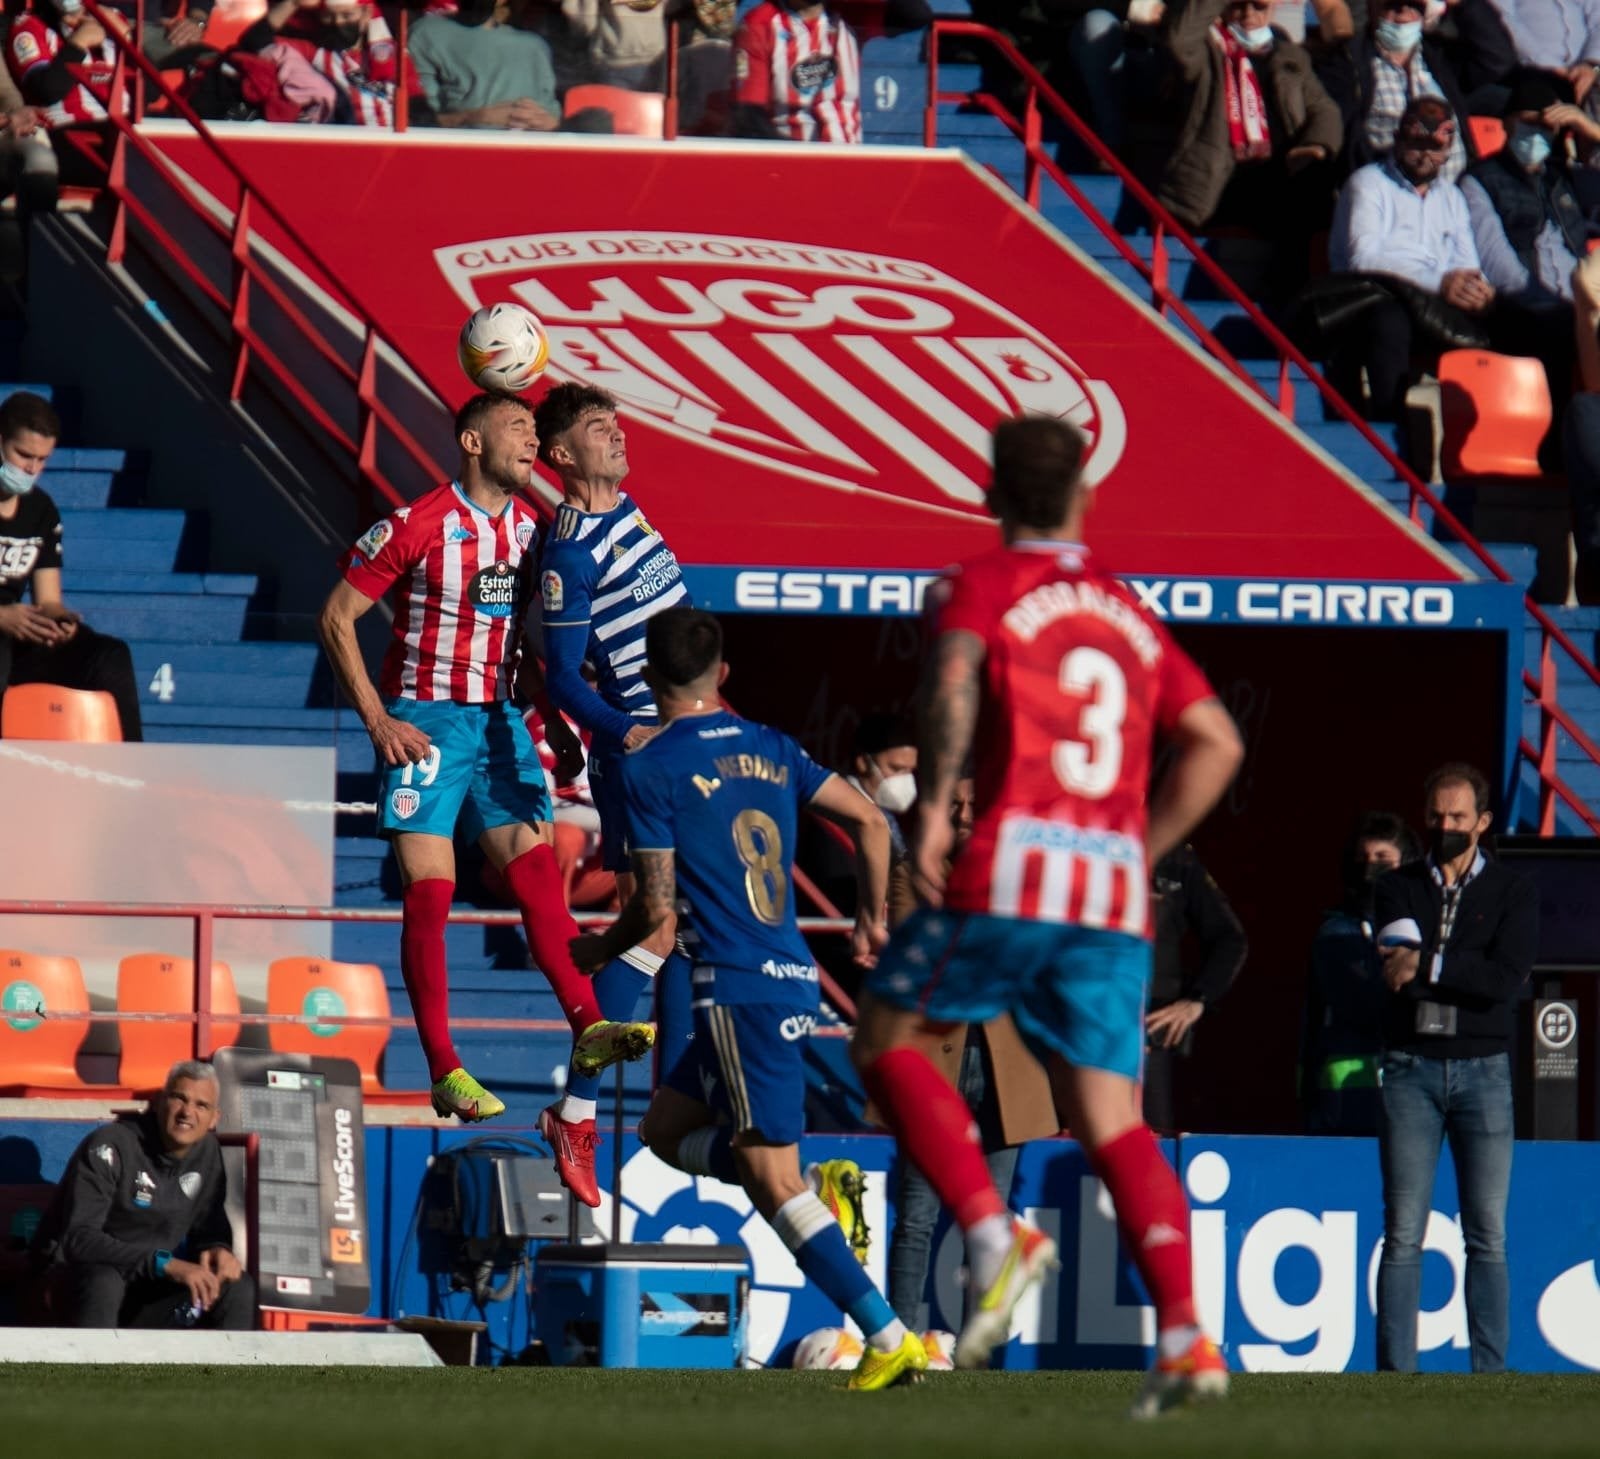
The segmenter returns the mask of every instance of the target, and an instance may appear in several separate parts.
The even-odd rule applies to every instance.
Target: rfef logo
[[[1067,419],[1089,437],[1085,477],[1092,486],[1104,480],[1124,451],[1123,409],[1105,381],[1090,379],[1045,333],[957,277],[921,261],[829,246],[719,235],[572,231],[501,238],[436,249],[435,261],[468,308],[512,298],[531,309],[547,327],[553,376],[608,389],[629,412],[629,425],[645,425],[721,458],[708,471],[743,463],[774,469],[813,485],[883,496],[942,514],[985,517],[991,427],[1001,418],[1029,412]]]

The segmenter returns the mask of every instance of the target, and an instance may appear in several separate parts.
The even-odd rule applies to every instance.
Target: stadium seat
[[[193,959],[146,953],[124,957],[118,967],[117,1004],[119,1012],[192,1012],[195,1008]],[[122,1084],[140,1092],[160,1089],[172,1064],[193,1056],[193,1024],[128,1022],[119,1025],[121,1048],[119,1078]],[[216,961],[212,964],[211,1005],[214,1016],[208,1047],[200,1051],[205,1059],[216,1049],[238,1041],[240,1004],[230,966]]]
[[[15,1096],[41,1090],[110,1093],[105,1087],[86,1085],[77,1073],[76,1059],[89,1027],[86,1019],[64,1017],[73,1013],[88,1013],[90,1004],[80,964],[72,957],[37,955],[15,950],[0,950],[0,1070],[4,1071],[0,1094]],[[44,1018],[26,1016],[42,1008]]]
[[[659,92],[631,91],[624,88],[601,84],[582,84],[569,89],[564,97],[563,115],[569,117],[586,108],[599,108],[612,114],[615,133],[660,138],[664,135],[665,95]]]
[[[1468,120],[1470,132],[1479,155],[1485,158],[1498,152],[1504,147],[1507,135],[1504,122],[1499,117],[1479,116],[1470,116]]]
[[[209,14],[202,39],[205,45],[224,50],[235,43],[247,28],[267,14],[268,6],[265,0],[218,0]]]
[[[1438,367],[1443,425],[1441,468],[1444,480],[1455,485],[1483,478],[1540,480],[1544,474],[1538,459],[1539,446],[1552,425],[1552,408],[1545,369],[1537,359],[1507,356],[1476,350],[1457,350],[1444,353]]]
[[[268,1013],[315,1017],[319,1021],[307,1024],[274,1023],[269,1025],[270,1044],[275,1051],[351,1059],[361,1071],[364,1097],[394,1099],[396,1094],[379,1083],[378,1066],[391,1033],[388,1027],[375,1025],[348,1027],[335,1021],[342,1016],[388,1018],[392,1013],[382,970],[374,964],[345,963],[304,956],[275,960],[268,968]]]
[[[0,737],[7,739],[90,742],[121,742],[122,736],[120,720],[113,697],[105,691],[73,690],[50,684],[13,685],[6,690],[0,712]]]

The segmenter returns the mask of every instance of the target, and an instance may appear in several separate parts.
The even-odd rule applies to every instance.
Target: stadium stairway
[[[863,130],[867,143],[921,147],[927,89],[926,34],[921,31],[873,38],[863,45]],[[1175,248],[1169,252],[1169,286],[1188,303],[1201,323],[1269,390],[1276,390],[1278,359],[1240,307],[1225,298],[1195,265]],[[1357,476],[1403,516],[1410,509],[1408,488],[1352,424],[1325,416],[1321,395],[1300,371],[1293,369],[1295,426],[1310,440]],[[1024,185],[1024,149],[999,118],[949,102],[939,108],[938,144],[958,147],[1020,194]],[[1142,302],[1149,300],[1149,285],[1085,213],[1041,173],[1041,214]],[[1071,179],[1100,217],[1115,221],[1124,240],[1146,261],[1151,257],[1151,239],[1139,208],[1124,204],[1122,180],[1112,175],[1074,172]],[[1600,807],[1600,768],[1562,732],[1558,744],[1558,772],[1586,805]],[[1563,665],[1561,704],[1591,738],[1600,743],[1600,689]],[[1592,661],[1600,643],[1600,609],[1549,608],[1552,618]],[[1537,567],[1536,549],[1519,541],[1485,543],[1500,565],[1526,590],[1532,585]],[[984,70],[976,64],[946,63],[940,65],[939,88],[945,94],[978,90]],[[1525,829],[1536,829],[1539,781],[1533,766],[1523,765],[1519,811]],[[1432,510],[1423,504],[1419,522],[1470,569],[1481,576],[1478,559],[1435,527]],[[1537,670],[1542,634],[1530,615],[1524,634],[1525,664]],[[1537,744],[1540,712],[1531,696],[1524,703],[1522,734]],[[1556,815],[1559,834],[1589,834],[1563,802]],[[1376,424],[1373,429],[1404,457],[1398,425]],[[938,7],[942,16],[965,10],[959,2]],[[1069,149],[1061,148],[1057,159],[1068,168]],[[1185,336],[1194,337],[1181,321],[1170,324]]]

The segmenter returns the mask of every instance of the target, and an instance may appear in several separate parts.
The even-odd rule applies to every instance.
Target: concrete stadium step
[[[166,743],[290,746],[313,748],[335,748],[338,772],[370,772],[373,764],[373,749],[369,738],[363,729],[335,734],[326,730],[314,730],[154,723],[147,726],[147,738]]]
[[[1529,590],[1537,575],[1537,550],[1530,544],[1507,542],[1491,542],[1482,544],[1490,554],[1524,591]],[[1487,574],[1471,549],[1458,542],[1448,542],[1443,544],[1448,552],[1476,575],[1487,578]]]
[[[313,644],[276,642],[225,643],[208,645],[164,640],[136,639],[131,642],[136,677],[142,700],[149,705],[167,704],[254,707],[288,707],[311,703],[320,650]]]
[[[451,923],[446,927],[446,956],[453,971],[471,971],[473,981],[451,985],[476,992],[498,992],[512,986],[507,980],[515,978],[517,987],[547,989],[542,977],[533,967],[520,928]],[[342,922],[333,924],[335,956],[342,961],[379,964],[389,970],[391,985],[399,987],[399,923],[360,923]],[[399,903],[386,899],[373,904],[398,912]],[[336,899],[339,905],[353,905],[342,897]]]
[[[179,510],[148,508],[108,508],[104,509],[69,509],[62,512],[63,529],[69,552],[88,540],[116,543],[135,542],[158,542],[170,544],[175,553],[193,514]]]
[[[99,631],[127,639],[177,639],[180,635],[195,642],[236,643],[243,631],[248,599],[241,596],[199,595],[154,595],[87,592],[75,587],[71,591],[72,605]]]
[[[74,558],[72,584],[74,596],[89,593],[161,596],[165,595],[196,596],[251,597],[260,589],[260,580],[251,574],[123,571],[83,568]]]
[[[1547,606],[1546,611],[1556,624],[1585,656],[1594,662],[1597,649],[1600,649],[1600,607],[1558,608]],[[1530,619],[1525,623],[1524,638],[1525,664],[1529,671],[1538,674],[1543,632],[1537,623]],[[1558,685],[1576,684],[1588,678],[1557,645],[1554,651]]]
[[[41,478],[41,485],[53,490],[51,484],[57,471],[101,471],[115,473],[140,467],[144,464],[143,453],[126,451],[118,448],[76,446],[72,447],[58,447],[50,456],[49,466]]]
[[[87,469],[58,469],[53,458],[51,464],[39,481],[40,488],[48,492],[59,508],[86,509],[101,508],[113,505],[128,506],[136,503],[142,493],[142,484],[111,470]]]
[[[176,726],[209,727],[295,731],[319,734],[329,741],[338,733],[353,726],[366,734],[353,710],[324,707],[291,707],[280,705],[265,707],[169,703],[157,705],[151,712],[150,723]]]
[[[1342,421],[1314,421],[1302,424],[1301,431],[1335,459],[1364,481],[1375,483],[1396,479],[1396,473],[1376,448],[1368,442],[1354,426]],[[1399,426],[1389,423],[1372,423],[1372,429],[1394,450],[1399,442]]]
[[[178,551],[176,535],[169,541],[161,539],[118,541],[108,538],[86,538],[74,530],[67,538],[65,552],[68,591],[81,576],[99,572],[166,573],[175,570]]]

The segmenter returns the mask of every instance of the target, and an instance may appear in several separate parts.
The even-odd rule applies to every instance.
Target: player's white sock
[[[867,1336],[867,1342],[874,1349],[881,1352],[893,1352],[897,1350],[908,1334],[908,1330],[900,1319],[894,1318],[890,1323]]]
[[[1187,1324],[1163,1329],[1158,1336],[1158,1356],[1163,1359],[1172,1360],[1183,1356],[1201,1335],[1201,1329],[1198,1325]]]
[[[595,1118],[597,1110],[596,1100],[568,1094],[563,1099],[556,1113],[557,1118],[564,1122],[578,1123]]]
[[[638,945],[621,954],[619,960],[628,964],[649,978],[653,978],[658,974],[666,959],[650,951],[642,945]]]
[[[974,1291],[981,1293],[995,1281],[1010,1249],[1013,1237],[1013,1218],[1008,1212],[1002,1212],[984,1218],[966,1232],[968,1260]]]

